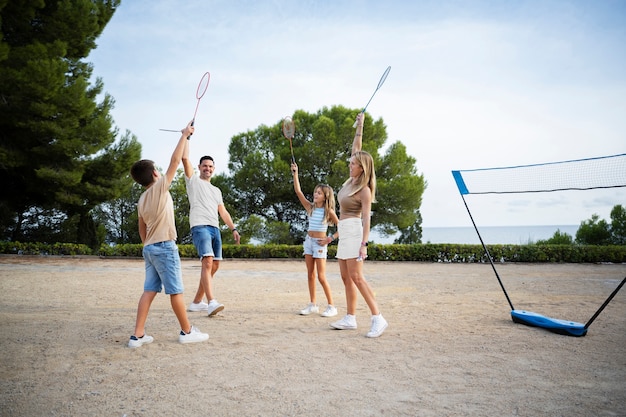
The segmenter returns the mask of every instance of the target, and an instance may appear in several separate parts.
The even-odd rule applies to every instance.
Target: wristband
[[[237,230],[238,229],[234,228],[233,227],[232,232],[236,232]]]
[[[368,242],[361,242],[361,246],[363,246],[367,247],[368,246]]]

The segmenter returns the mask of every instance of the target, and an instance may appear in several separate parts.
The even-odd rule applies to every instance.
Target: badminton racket
[[[283,119],[282,130],[284,136],[289,140],[291,153],[292,163],[296,164],[295,163],[295,158],[293,152],[292,140],[295,134],[295,123],[292,119],[288,116]]]
[[[368,106],[377,92],[382,86],[386,80],[387,77],[391,69],[391,66],[388,66],[381,77],[376,88],[373,93],[369,100],[363,109],[361,113],[365,112]],[[357,124],[357,121],[355,121],[352,128],[356,128]]]
[[[191,124],[193,126],[195,122],[196,115],[199,107],[200,101],[205,94],[209,84],[210,80],[210,74],[207,70],[203,75],[198,85],[196,92],[196,97],[197,101],[194,113]],[[175,132],[180,132],[180,130],[164,129],[158,129],[162,131]]]
[[[192,124],[195,119],[197,113],[201,98],[204,96],[208,87],[210,79],[210,73],[206,72],[201,79],[199,83],[197,88],[196,95],[197,102],[196,106],[192,120]]]

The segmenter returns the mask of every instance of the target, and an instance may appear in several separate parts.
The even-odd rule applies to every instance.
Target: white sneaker
[[[299,311],[299,314],[302,315],[308,315],[312,313],[318,313],[319,311],[319,307],[316,305],[312,303],[309,303],[306,308],[303,309]]]
[[[128,347],[131,348],[137,348],[145,344],[148,344],[154,341],[153,337],[148,335],[144,335],[143,337],[139,338],[133,335],[131,335],[128,343]]]
[[[179,342],[184,344],[185,343],[193,343],[205,341],[209,339],[209,335],[206,333],[202,333],[199,329],[192,325],[190,332],[186,333],[182,330],[180,331],[179,338]]]
[[[338,314],[337,310],[334,306],[330,305],[329,304],[323,313],[321,313],[322,318],[323,317],[332,317],[337,315]]]
[[[356,317],[353,315],[347,314],[349,315],[344,316],[341,320],[331,323],[330,322],[330,327],[340,330],[352,330],[357,329]]]
[[[365,337],[374,338],[381,336],[382,334],[388,326],[387,321],[383,318],[382,314],[371,317],[371,326],[370,330]]]
[[[213,299],[209,303],[207,307],[208,315],[209,317],[215,315],[224,309],[224,305],[219,303],[217,300]]]
[[[196,303],[192,302],[189,307],[188,310],[188,311],[192,312],[207,311],[209,306],[208,304],[202,301],[200,303]]]

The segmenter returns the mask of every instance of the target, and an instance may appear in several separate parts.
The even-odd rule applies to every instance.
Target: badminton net
[[[626,153],[609,156],[530,165],[451,171],[465,206],[482,246],[510,307],[513,321],[544,328],[558,333],[584,337],[589,326],[626,282],[626,277],[585,325],[551,318],[515,309],[476,224],[464,196],[470,194],[501,194],[550,192],[559,191],[605,189],[626,187]]]
[[[626,154],[619,154],[610,156],[538,164],[493,168],[488,168],[451,171],[455,180],[459,191],[462,195],[473,194],[499,194],[548,192],[572,190],[584,190],[626,187]]]

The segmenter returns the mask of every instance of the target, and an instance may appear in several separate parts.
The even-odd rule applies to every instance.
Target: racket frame
[[[194,126],[196,116],[201,98],[204,96],[208,88],[210,81],[210,72],[206,71],[203,75],[197,87],[196,92],[196,97],[197,101],[194,113],[192,120],[191,125]],[[180,132],[180,130],[166,129],[159,129],[160,131],[175,132]],[[188,140],[191,135],[187,138]]]
[[[369,100],[361,112],[361,113],[365,113],[366,110],[375,95],[385,82],[389,73],[390,73],[391,67],[392,66],[388,66],[380,78],[376,88],[373,93]],[[353,128],[356,128],[357,124],[356,120],[353,125]]]
[[[295,165],[295,159],[293,151],[293,147],[292,140],[295,134],[295,123],[290,116],[286,116],[283,120],[282,125],[282,132],[285,138],[289,139],[291,154],[291,160]]]
[[[195,121],[196,116],[200,102],[200,101],[205,94],[209,84],[210,80],[210,74],[207,70],[203,75],[198,85],[196,92],[196,97],[197,101],[196,106],[192,120],[192,126]],[[206,83],[204,82],[206,78]]]

